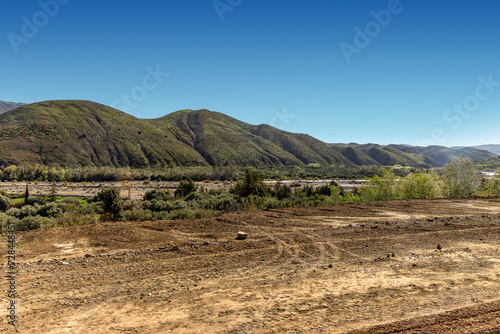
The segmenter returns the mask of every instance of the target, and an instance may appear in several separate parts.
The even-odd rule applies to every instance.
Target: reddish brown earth
[[[500,333],[500,199],[474,199],[467,200],[402,201],[224,214],[213,219],[132,223],[126,222],[44,229],[17,233],[18,272],[16,281],[19,333],[356,333]],[[3,278],[1,302],[5,316],[7,301],[7,281]],[[7,269],[5,234],[1,250],[3,271]],[[15,332],[2,315],[0,332]],[[247,240],[235,240],[238,231],[248,232]]]

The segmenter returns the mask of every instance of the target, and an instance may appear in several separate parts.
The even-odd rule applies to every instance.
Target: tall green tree
[[[394,173],[392,170],[384,169],[382,175],[382,176],[375,175],[374,177],[370,178],[368,184],[363,186],[357,191],[363,201],[387,201],[399,198],[398,197],[398,191],[396,187],[396,178]]]
[[[185,197],[196,191],[196,186],[192,180],[181,180],[179,185],[176,190],[175,189],[174,195],[176,198],[180,198]]]
[[[122,202],[119,189],[112,187],[106,188],[100,190],[96,197],[97,201],[102,203],[103,210],[106,214],[110,215],[112,220],[118,220],[121,218],[123,209]]]
[[[485,196],[492,196],[496,197],[500,196],[500,170],[497,170],[493,177],[484,180],[481,184],[481,194]]]
[[[401,196],[406,199],[430,199],[440,197],[441,189],[438,175],[433,171],[428,172],[430,173],[412,173],[407,176],[401,180]]]
[[[238,181],[235,187],[235,190],[238,195],[242,197],[247,197],[251,195],[262,196],[266,196],[269,192],[268,186],[264,182],[264,176],[259,172],[248,168],[245,172],[243,179]]]
[[[441,178],[443,182],[443,193],[445,197],[452,198],[466,198],[474,196],[476,194],[480,184],[480,181],[477,175],[473,161],[469,158],[458,158],[451,161],[451,162],[444,166]]]
[[[27,182],[26,185],[25,194],[24,203],[27,204],[29,197],[29,182]]]

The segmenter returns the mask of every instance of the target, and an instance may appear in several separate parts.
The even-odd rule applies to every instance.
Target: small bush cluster
[[[4,196],[4,200],[9,204],[1,208],[9,208],[0,214],[0,223],[2,232],[4,232],[9,224],[15,224],[16,230],[23,231],[35,229],[42,227],[63,226],[90,223],[96,223],[98,220],[98,215],[94,212],[92,204],[86,206],[82,205],[80,200],[64,199],[63,201],[55,202],[48,201],[42,197],[30,197],[27,202],[22,198],[22,203],[26,202],[26,204],[20,205],[21,201],[14,199],[11,200]]]

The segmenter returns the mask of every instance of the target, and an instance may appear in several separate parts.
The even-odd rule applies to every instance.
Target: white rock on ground
[[[243,232],[239,231],[238,233],[237,240],[243,240],[247,238],[248,236],[249,235],[245,232]]]

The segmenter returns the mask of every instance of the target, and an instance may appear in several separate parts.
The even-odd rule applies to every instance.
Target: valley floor
[[[124,222],[42,229],[17,233],[17,258],[18,272],[16,277],[18,332],[25,333],[359,333],[499,333],[500,324],[500,199],[473,199],[469,200],[420,200],[338,205],[323,207],[231,213],[208,219],[147,222],[138,223]],[[4,241],[0,250],[2,270],[7,270],[7,249]],[[7,305],[7,281],[2,279],[2,305]],[[2,315],[0,332],[14,332]],[[248,232],[247,240],[235,240],[238,231]]]

